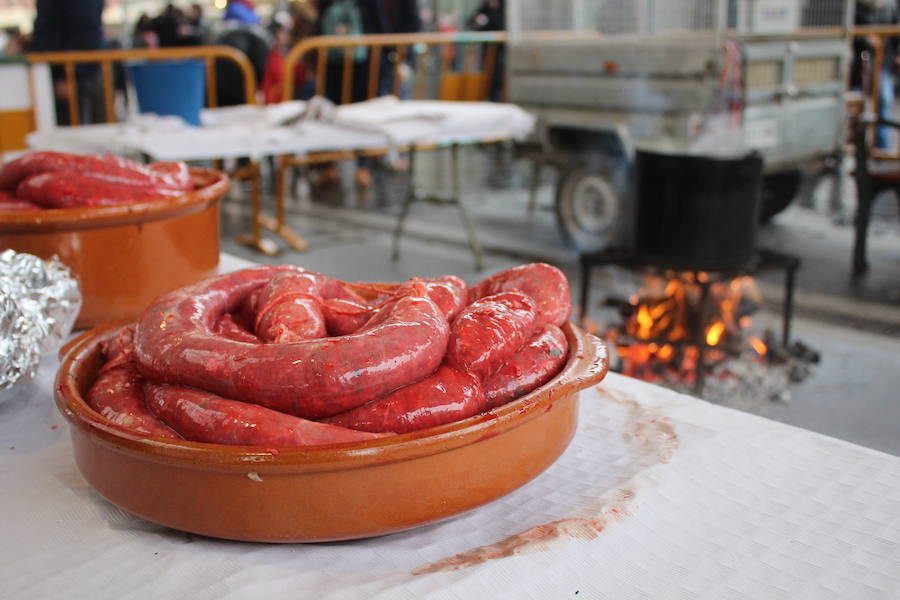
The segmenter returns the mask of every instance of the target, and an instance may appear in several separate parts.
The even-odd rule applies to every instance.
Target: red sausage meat
[[[407,296],[399,300],[382,323],[365,331],[337,338],[320,338],[291,343],[257,345],[222,338],[211,330],[223,313],[233,311],[253,289],[261,286],[278,271],[290,267],[258,267],[216,277],[157,298],[139,320],[135,337],[135,357],[139,372],[152,381],[188,385],[204,389],[224,397],[258,404],[305,418],[316,419],[341,413],[421,379],[436,369],[443,359],[449,335],[449,325],[440,310],[426,297]]]
[[[485,408],[485,397],[476,377],[442,365],[434,374],[414,384],[405,387],[387,396],[328,419],[328,423],[365,431],[403,433],[452,422],[477,414]]]
[[[223,398],[207,392],[190,387],[162,384],[146,384],[145,389],[148,405],[157,416],[186,438],[195,441],[221,444],[242,445],[261,445],[286,447],[363,441],[383,437],[385,434],[375,434],[307,420],[255,405]]]

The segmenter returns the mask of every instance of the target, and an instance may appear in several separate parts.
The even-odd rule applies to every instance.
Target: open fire
[[[638,293],[626,300],[608,300],[607,305],[617,308],[621,321],[607,329],[606,336],[618,359],[618,370],[626,375],[700,395],[710,400],[739,407],[762,400],[787,399],[789,384],[809,374],[809,365],[818,357],[802,344],[796,343],[789,348],[783,347],[771,332],[757,333],[751,316],[764,302],[752,276],[742,276],[728,280],[704,271],[666,272],[658,275],[648,275]],[[801,358],[796,355],[800,349],[806,355]]]

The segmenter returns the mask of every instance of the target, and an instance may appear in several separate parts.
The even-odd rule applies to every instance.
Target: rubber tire
[[[556,188],[555,212],[560,233],[568,245],[582,252],[597,251],[622,240],[627,223],[625,207],[623,200],[625,196],[625,176],[624,169],[613,164],[573,167],[561,173]]]

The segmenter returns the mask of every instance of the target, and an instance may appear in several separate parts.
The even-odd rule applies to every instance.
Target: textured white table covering
[[[256,159],[266,156],[398,146],[410,143],[469,143],[479,140],[524,138],[533,130],[534,117],[516,105],[502,103],[431,101],[400,101],[389,97],[337,107],[333,121],[306,120],[291,126],[279,126],[265,115],[283,109],[282,105],[229,107],[204,110],[205,121],[218,123],[208,127],[193,127],[169,118],[141,115],[133,122],[52,128],[30,134],[27,141],[31,149],[81,153],[146,154],[155,160],[202,160],[251,156]]]
[[[900,598],[900,459],[821,435],[713,405],[613,374],[597,388],[582,393],[579,428],[571,446],[544,474],[504,498],[443,523],[371,540],[315,545],[274,545],[228,542],[179,533],[138,519],[106,502],[83,481],[71,457],[68,427],[50,397],[57,360],[48,356],[29,392],[0,406],[0,598],[165,598],[169,599],[270,598],[581,598],[638,599],[733,598],[870,599]],[[241,266],[244,262],[223,256],[223,271]]]
[[[584,598],[900,598],[900,459],[799,429],[714,406],[615,375],[582,396],[581,421],[574,442],[559,461],[538,478],[504,498],[447,522],[377,539],[321,545],[263,545],[212,540],[173,531],[139,520],[106,502],[83,481],[71,457],[67,426],[50,398],[56,361],[47,359],[32,394],[0,406],[0,479],[0,598],[16,598],[408,598]]]

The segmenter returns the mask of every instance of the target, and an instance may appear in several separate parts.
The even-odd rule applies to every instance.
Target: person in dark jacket
[[[468,20],[469,27],[476,31],[499,31],[504,29],[505,15],[503,0],[483,0],[479,6],[470,16]],[[505,73],[505,45],[497,45],[494,64],[489,86],[488,99],[495,102],[501,101],[503,94],[503,81]],[[485,51],[482,56],[487,56]]]
[[[422,27],[421,17],[417,0],[372,0],[367,33],[393,33],[397,34],[418,33]],[[378,95],[393,94],[395,86],[395,77],[399,75],[401,79],[399,94],[401,98],[409,98],[409,78],[412,66],[414,67],[416,58],[412,52],[407,52],[405,65],[398,64],[399,56],[395,49],[389,49],[383,53],[378,86]]]
[[[101,49],[104,45],[102,22],[103,0],[37,0],[31,51],[42,52]],[[82,123],[101,122],[102,118],[102,84],[98,65],[84,64],[76,67],[76,81],[79,118]],[[56,67],[52,70],[56,102],[57,122],[61,125],[69,124],[69,99],[62,67]]]
[[[161,15],[152,20],[152,26],[157,35],[159,44],[162,47],[192,46],[202,44],[203,40],[199,32],[194,31],[182,10],[169,3]]]

